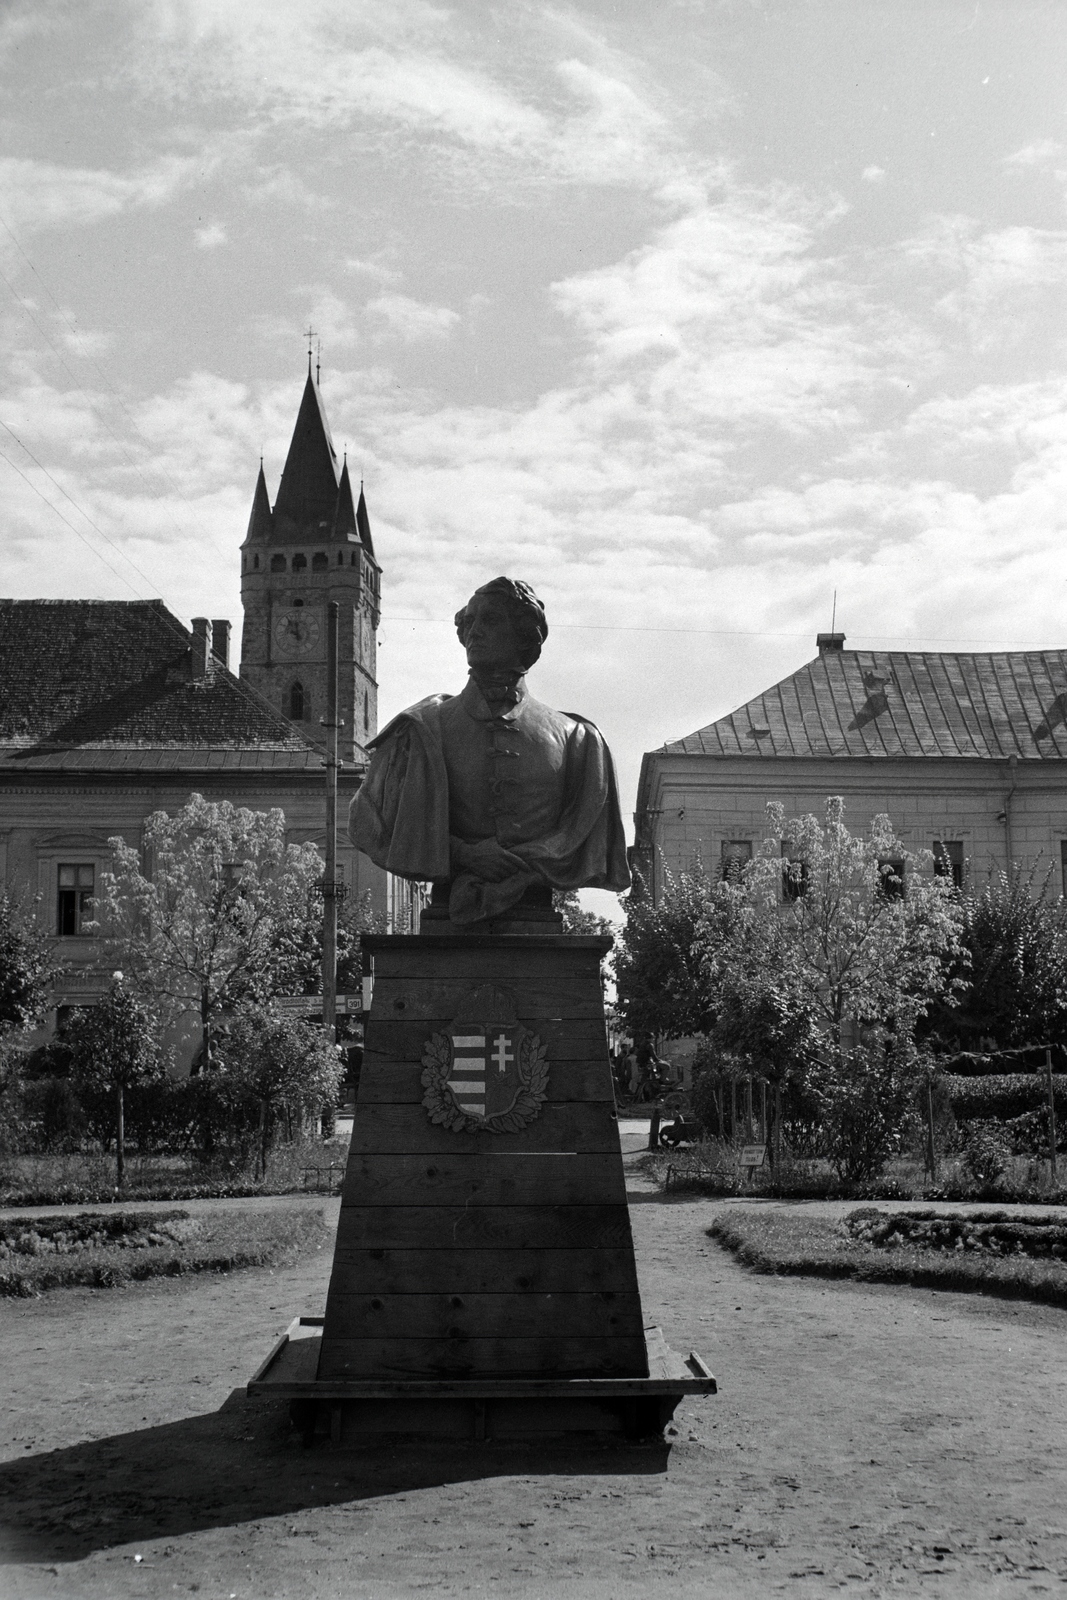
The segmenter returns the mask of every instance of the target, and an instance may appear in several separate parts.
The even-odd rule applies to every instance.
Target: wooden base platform
[[[658,1327],[645,1328],[648,1377],[590,1378],[366,1379],[318,1378],[323,1318],[296,1318],[247,1386],[248,1395],[289,1399],[293,1422],[309,1442],[318,1435],[340,1442],[367,1435],[403,1433],[477,1440],[533,1435],[608,1432],[635,1438],[661,1434],[683,1395],[715,1395],[717,1382],[701,1358],[693,1352],[685,1359],[669,1349]]]

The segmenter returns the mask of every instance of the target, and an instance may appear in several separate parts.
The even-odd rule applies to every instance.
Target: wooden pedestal
[[[599,965],[611,942],[603,938],[447,934],[365,938],[374,963],[374,988],[322,1335],[284,1340],[249,1389],[288,1395],[307,1434],[329,1414],[331,1432],[455,1430],[462,1436],[484,1436],[489,1405],[495,1434],[613,1427],[646,1433],[660,1430],[683,1392],[714,1393],[715,1381],[696,1355],[683,1364],[643,1328],[604,1021]],[[486,1112],[495,1104],[499,1115],[456,1130],[474,1091],[446,1093],[442,1085],[478,1068],[454,1065],[481,1040]],[[494,1082],[490,1037],[497,1039],[501,1075],[510,1056],[540,1065],[522,1079],[536,1088],[504,1115],[512,1080]]]

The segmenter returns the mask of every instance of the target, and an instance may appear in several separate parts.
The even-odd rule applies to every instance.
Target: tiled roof
[[[197,751],[202,764],[206,751],[289,753],[295,766],[321,758],[321,752],[265,700],[216,662],[209,678],[193,681],[190,633],[161,602],[1,600],[0,609],[0,743],[9,759],[17,752],[21,760],[74,750]]]
[[[959,654],[830,650],[729,715],[661,748],[664,754],[767,758],[851,756],[868,757],[951,757],[981,759],[1067,759],[1067,651]]]

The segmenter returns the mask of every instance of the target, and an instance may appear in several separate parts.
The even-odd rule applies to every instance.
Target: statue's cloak
[[[466,923],[501,915],[520,900],[532,871],[541,882],[563,890],[592,886],[622,891],[630,882],[614,764],[605,740],[592,722],[578,715],[556,712],[527,697],[506,719],[518,732],[527,726],[542,729],[564,748],[559,806],[549,830],[524,839],[521,793],[516,799],[505,847],[516,859],[516,877],[493,883],[482,882],[464,871],[453,877],[451,865],[450,790],[441,712],[454,696],[433,695],[400,713],[370,745],[372,760],[350,810],[349,831],[353,844],[380,866],[402,878],[425,881],[452,881],[449,912],[454,921]],[[474,829],[465,842],[494,837],[494,826],[488,815],[485,824]]]

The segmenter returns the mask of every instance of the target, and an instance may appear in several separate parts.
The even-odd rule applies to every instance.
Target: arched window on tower
[[[338,566],[343,565],[343,551],[337,551],[337,562]]]
[[[350,565],[355,567],[356,563],[356,552],[352,551],[350,558]]]
[[[259,556],[257,553],[254,557],[254,568],[258,571],[260,564]]]
[[[300,682],[293,682],[290,691],[289,717],[294,720],[304,720],[310,713],[310,707],[304,688]]]
[[[284,555],[277,554],[271,557],[270,571],[275,572],[285,571],[286,567],[286,559]]]
[[[369,731],[369,696],[367,691],[365,691],[364,698],[364,710],[363,714],[364,728],[365,733]]]
[[[318,552],[314,554],[312,561],[312,569],[317,571],[324,570],[328,567],[328,555],[324,552]]]
[[[306,569],[307,565],[307,559],[305,555],[298,553],[292,557],[292,571],[297,571]]]

